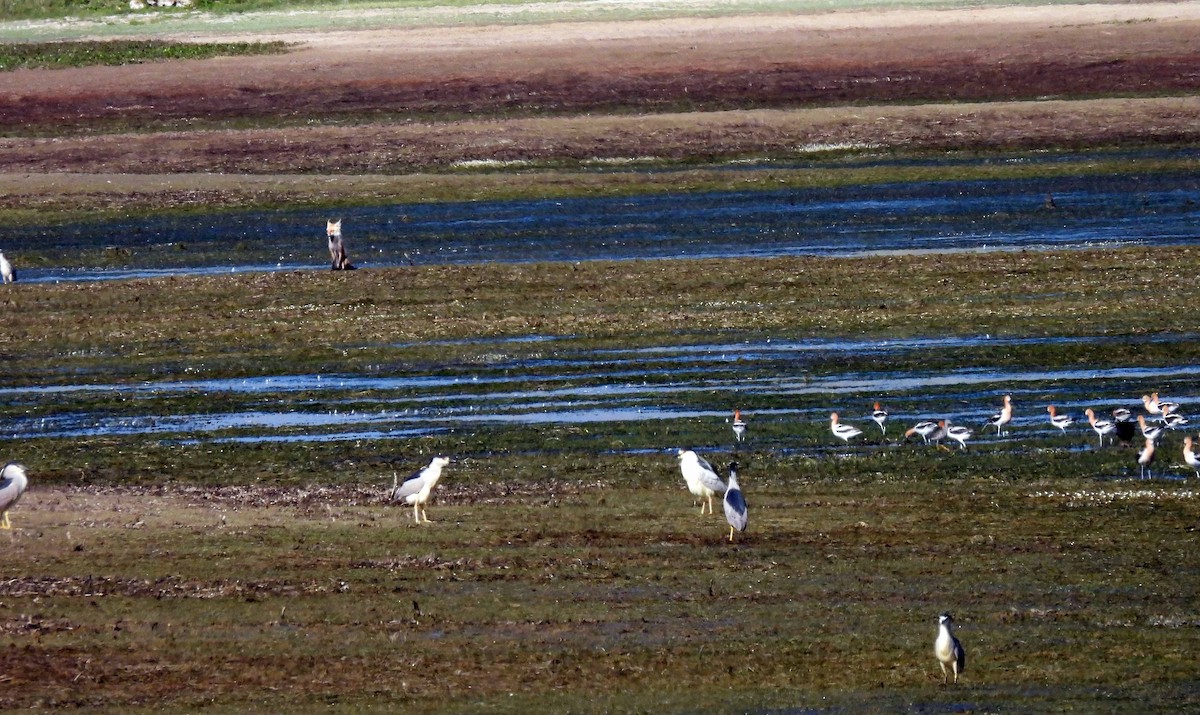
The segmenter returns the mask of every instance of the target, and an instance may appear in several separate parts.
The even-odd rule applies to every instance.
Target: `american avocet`
[[[925,420],[919,422],[905,432],[905,439],[915,434],[921,436],[925,444],[930,443],[930,438],[939,428],[938,422],[931,420]]]
[[[1116,430],[1114,423],[1110,421],[1097,419],[1094,412],[1091,408],[1086,408],[1085,413],[1089,423],[1099,436],[1100,447],[1104,447],[1104,437],[1113,434]]]
[[[957,684],[959,676],[965,672],[966,659],[965,650],[959,640],[952,634],[951,627],[954,621],[951,613],[943,613],[938,618],[939,629],[934,646],[935,655],[942,669],[944,684],[948,684],[951,672],[953,676],[953,682]]]
[[[1156,442],[1160,439],[1165,431],[1165,427],[1161,425],[1151,425],[1147,423],[1144,415],[1139,415],[1137,420],[1143,436],[1148,439],[1152,440]]]
[[[735,435],[737,441],[742,442],[747,430],[747,424],[742,417],[739,409],[735,409],[734,412],[732,424],[732,429]]]
[[[1065,434],[1066,428],[1073,424],[1074,419],[1067,415],[1061,415],[1057,413],[1057,409],[1053,404],[1047,407],[1050,421],[1053,426],[1058,428]]]
[[[681,471],[689,490],[693,495],[701,499],[701,516],[705,513],[704,509],[707,502],[708,513],[713,513],[712,501],[714,496],[718,494],[724,494],[727,488],[708,461],[698,455],[692,450],[681,449],[677,452]]]
[[[1185,417],[1177,412],[1168,412],[1163,414],[1162,421],[1165,427],[1172,430],[1177,430],[1185,427],[1189,424],[1189,420]]]
[[[1005,395],[1003,399],[1003,405],[1000,411],[992,416],[987,421],[987,425],[996,427],[998,436],[1003,434],[1003,430],[1004,426],[1010,423],[1012,419],[1013,410],[1010,395]]]
[[[733,542],[735,530],[743,533],[747,529],[748,520],[747,505],[737,480],[738,462],[730,462],[728,469],[728,485],[723,498],[723,505],[725,514],[730,527],[729,541]]]
[[[1185,463],[1190,467],[1194,469],[1198,478],[1200,478],[1200,458],[1198,458],[1193,449],[1193,440],[1190,435],[1185,437],[1184,442],[1183,455]]]
[[[1155,451],[1155,440],[1147,436],[1145,445],[1138,455],[1137,461],[1141,469],[1141,478],[1143,479],[1151,477],[1150,467],[1154,459]]]
[[[886,436],[886,423],[890,414],[880,406],[882,405],[878,402],[875,402],[873,406],[873,411],[870,418],[877,423],[880,428],[882,433]]]
[[[15,273],[11,264],[1,251],[0,254],[0,278],[2,278],[4,284],[14,283],[15,279]]]
[[[945,433],[947,437],[959,443],[961,449],[965,450],[966,441],[972,437],[972,431],[966,427],[955,425],[949,425],[949,423],[944,423]]]
[[[1153,392],[1151,395],[1151,400],[1158,412],[1165,416],[1179,409],[1179,403],[1160,400],[1157,392]]]
[[[414,522],[419,523],[431,523],[425,512],[425,508],[431,493],[441,476],[443,468],[451,462],[450,458],[443,456],[438,456],[433,458],[427,466],[415,473],[398,485],[394,483],[391,498],[394,502],[402,501],[408,505],[412,505],[414,510]]]
[[[0,472],[0,529],[11,530],[11,525],[8,513],[11,508],[15,506],[27,488],[28,482],[26,470],[22,465],[15,463],[8,463]]]
[[[835,412],[830,416],[831,424],[831,430],[834,436],[843,440],[848,444],[849,440],[862,434],[861,430],[850,425],[840,423],[838,414]]]

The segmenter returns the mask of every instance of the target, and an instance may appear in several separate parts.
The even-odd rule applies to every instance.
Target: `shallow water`
[[[352,258],[361,268],[440,263],[567,261],[804,255],[835,256],[921,252],[1020,250],[1105,245],[1179,245],[1200,239],[1200,176],[1169,173],[1078,178],[926,182],[820,189],[652,195],[629,197],[400,204],[341,210]],[[68,225],[14,228],[6,234],[4,251],[19,258],[23,251],[104,257],[104,265],[72,265],[20,268],[21,281],[122,279],[178,273],[325,269],[327,257],[324,234],[326,212],[306,209],[154,217]],[[1053,196],[1057,208],[1045,208],[1047,196]]]

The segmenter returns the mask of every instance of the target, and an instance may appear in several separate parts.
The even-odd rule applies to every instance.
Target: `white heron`
[[[327,219],[327,232],[328,248],[332,263],[331,270],[353,270],[354,266],[350,264],[345,248],[341,230],[342,218],[335,221]]]
[[[953,681],[956,685],[960,675],[965,672],[966,658],[965,650],[960,642],[953,634],[951,628],[954,621],[951,613],[944,613],[938,616],[939,629],[934,646],[935,655],[942,669],[944,684],[948,683],[951,671],[953,675]]]
[[[1004,426],[1011,422],[1013,413],[1013,409],[1010,395],[1005,395],[1003,399],[1003,405],[1000,411],[990,417],[987,421],[987,425],[996,427],[998,436],[1002,435]]]
[[[8,513],[11,508],[15,506],[27,488],[28,482],[27,474],[24,466],[9,462],[0,472],[0,529],[11,530],[11,525]]]
[[[15,273],[11,264],[1,251],[0,254],[0,278],[2,278],[4,284],[14,283],[15,279]]]
[[[677,451],[681,472],[690,492],[701,500],[701,516],[705,513],[704,509],[706,501],[708,506],[708,513],[713,513],[712,501],[715,495],[724,495],[727,489],[726,485],[716,473],[711,464],[692,450],[686,450],[681,448]]]
[[[432,459],[429,465],[410,476],[403,482],[398,484],[394,481],[391,497],[392,502],[402,501],[406,504],[413,506],[414,514],[414,522],[419,523],[430,523],[424,508],[430,497],[431,492],[440,478],[444,467],[450,463],[450,458],[443,456],[437,456]]]
[[[843,440],[848,444],[849,440],[862,434],[861,430],[851,425],[840,423],[838,414],[835,412],[830,415],[831,430],[834,436]]]
[[[747,505],[737,480],[737,470],[739,466],[737,462],[730,462],[728,469],[728,486],[723,498],[723,505],[726,518],[730,526],[729,542],[733,542],[735,531],[744,532],[748,524]]]
[[[734,412],[732,425],[732,429],[738,442],[743,441],[747,430],[747,423],[742,417],[739,409],[735,409]]]

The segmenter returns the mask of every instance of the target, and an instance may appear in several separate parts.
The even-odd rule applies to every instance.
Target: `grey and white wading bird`
[[[728,469],[728,486],[723,498],[724,511],[730,527],[729,541],[733,542],[735,530],[744,533],[748,524],[747,505],[737,480],[738,462],[730,462]]]
[[[1140,468],[1140,479],[1152,478],[1151,467],[1154,459],[1156,446],[1154,437],[1146,437],[1145,445],[1139,453],[1137,460]]]
[[[15,273],[11,264],[1,251],[0,254],[0,278],[2,278],[4,284],[14,283],[15,279]]]
[[[349,261],[346,251],[341,229],[342,219],[335,220],[327,220],[327,232],[328,248],[332,263],[331,270],[353,270],[354,266]]]
[[[10,509],[16,505],[22,495],[26,490],[28,483],[27,473],[22,465],[9,462],[0,473],[0,516],[0,529],[11,530],[11,525],[8,513]]]
[[[701,516],[705,513],[704,508],[707,501],[708,513],[713,513],[713,496],[718,495],[724,495],[727,489],[726,485],[708,462],[693,451],[680,448],[678,454],[680,470],[690,492],[701,500]]]
[[[424,508],[430,497],[431,492],[440,478],[444,467],[450,463],[450,458],[443,456],[437,456],[432,459],[429,465],[409,477],[404,482],[396,484],[395,477],[391,497],[393,502],[402,502],[413,506],[414,522],[419,523],[430,523]]]
[[[935,655],[942,669],[944,684],[948,683],[951,672],[956,685],[960,675],[965,671],[966,659],[965,650],[959,640],[952,634],[951,627],[954,621],[951,613],[944,613],[938,616],[939,629],[934,646]]]

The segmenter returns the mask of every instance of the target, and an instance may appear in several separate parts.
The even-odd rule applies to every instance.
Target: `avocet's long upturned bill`
[[[1050,421],[1053,426],[1058,428],[1065,434],[1066,428],[1073,424],[1074,420],[1070,416],[1058,414],[1055,406],[1051,405],[1047,407]]]
[[[840,423],[838,414],[835,412],[831,414],[831,430],[834,436],[844,440],[847,444],[849,440],[862,434],[861,430],[850,425]]]
[[[959,640],[952,634],[951,627],[954,621],[951,613],[943,613],[938,617],[939,628],[934,647],[935,655],[942,669],[944,684],[948,683],[951,672],[956,685],[959,677],[965,671],[966,659],[965,650]]]
[[[733,542],[735,531],[744,532],[748,524],[748,518],[747,505],[737,479],[738,462],[731,462],[728,469],[728,485],[723,498],[724,511],[730,527],[729,541]]]
[[[0,529],[8,530],[12,529],[9,517],[9,510],[15,506],[27,488],[28,482],[27,474],[24,466],[16,463],[8,463],[0,473]]]
[[[1005,395],[1003,399],[1003,405],[1000,411],[988,418],[987,425],[996,427],[998,436],[1003,434],[1003,427],[1011,422],[1013,413],[1013,409],[1010,395]]]
[[[450,457],[439,456],[432,459],[429,465],[412,475],[402,483],[393,485],[391,500],[397,502],[402,501],[406,504],[413,506],[414,522],[419,523],[431,523],[425,512],[425,507],[430,497],[431,492],[440,478],[444,467],[450,463]]]
[[[1116,429],[1115,425],[1110,421],[1097,419],[1093,410],[1089,408],[1085,410],[1085,415],[1093,429],[1099,436],[1100,447],[1103,447],[1105,437],[1114,433]]]
[[[732,425],[732,429],[738,442],[743,441],[747,430],[747,423],[742,417],[740,410],[736,409],[735,408]]]
[[[705,513],[704,509],[706,501],[708,506],[708,513],[713,513],[713,507],[712,503],[714,495],[723,495],[727,489],[726,485],[716,473],[711,464],[691,450],[686,450],[681,448],[678,452],[681,473],[684,478],[690,492],[695,496],[701,499],[701,516]]]
[[[871,415],[872,420],[876,422],[880,428],[882,433],[886,436],[886,423],[890,414],[886,410],[882,408],[880,402],[875,402],[873,406],[873,411]]]

